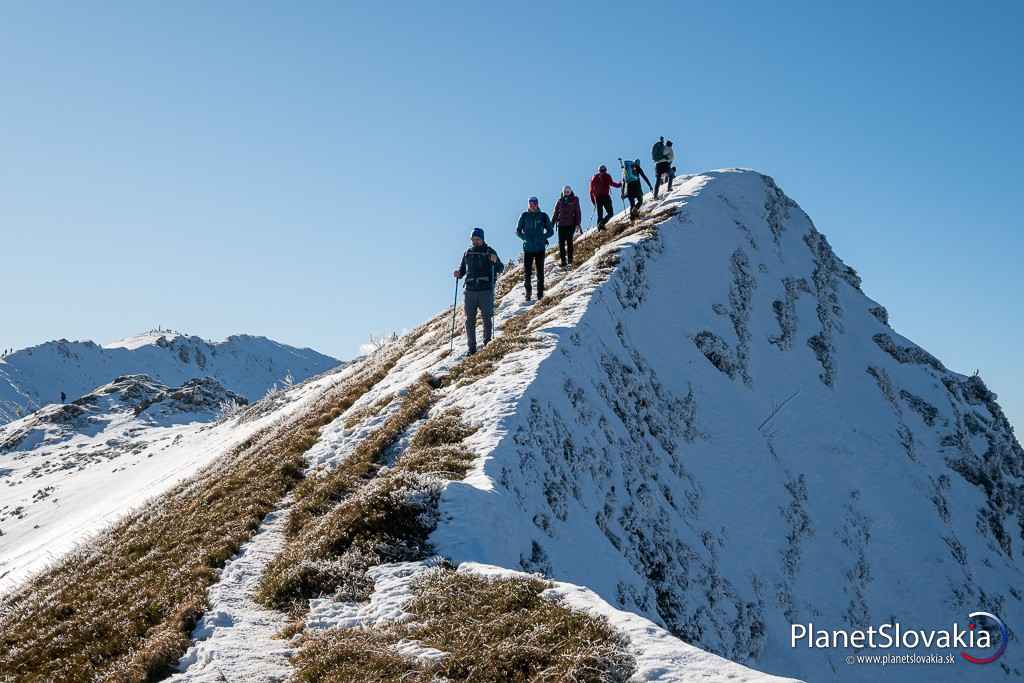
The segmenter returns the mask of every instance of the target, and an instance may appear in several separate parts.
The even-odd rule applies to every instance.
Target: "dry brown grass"
[[[293,680],[306,683],[391,683],[397,681],[412,683],[432,681],[414,662],[398,655],[392,647],[398,639],[389,630],[372,628],[353,628],[341,630],[333,630],[324,635],[306,640],[295,661],[296,669]]]
[[[410,447],[395,465],[405,471],[434,476],[444,480],[458,480],[464,477],[475,459],[475,454],[461,444],[463,440],[477,431],[463,421],[461,411],[451,408],[432,418],[420,427],[411,441]]]
[[[343,425],[345,429],[353,429],[364,420],[369,417],[377,414],[388,406],[395,398],[393,393],[389,393],[370,405],[364,406],[356,410],[351,410],[345,419]]]
[[[424,376],[415,382],[401,399],[401,405],[382,425],[361,441],[347,458],[332,470],[309,477],[295,491],[296,502],[289,514],[288,533],[293,536],[298,534],[314,519],[326,513],[340,501],[357,490],[361,484],[375,476],[381,467],[386,450],[395,443],[404,430],[429,410],[432,397],[432,378]]]
[[[76,681],[83,680],[144,681],[163,676],[188,647],[190,631],[207,606],[206,590],[216,579],[216,572],[257,529],[262,520],[300,479],[306,450],[317,441],[320,429],[337,417],[390,370],[401,354],[398,350],[382,363],[369,363],[344,383],[325,392],[303,414],[266,428],[193,477],[128,516],[80,550],[73,552],[0,603],[0,669],[10,681]]]
[[[460,446],[441,446],[412,451],[402,457],[400,464],[404,471],[428,475],[445,480],[456,481],[462,479],[471,468],[476,457],[472,451]]]
[[[432,514],[441,479],[464,477],[475,457],[460,443],[475,431],[462,422],[460,413],[452,408],[426,421],[391,468],[372,478],[359,473],[380,468],[380,461],[387,448],[429,408],[433,389],[428,379],[422,379],[405,395],[405,403],[376,434],[359,444],[347,461],[314,484],[317,488],[306,493],[309,503],[290,543],[268,565],[261,580],[258,597],[265,604],[281,609],[301,610],[309,598],[329,593],[352,599],[366,598],[371,587],[364,574],[369,567],[385,562],[418,559],[428,554],[427,538],[432,528]]]
[[[276,633],[274,634],[273,638],[279,640],[288,640],[301,633],[305,630],[305,621],[303,617],[297,616],[291,620]]]
[[[300,535],[290,541],[265,569],[257,595],[263,604],[292,612],[304,609],[309,598],[332,594],[349,600],[366,598],[371,587],[364,574],[369,567],[386,562],[419,559],[426,554],[426,540],[432,525],[430,517],[437,493],[436,480],[429,480],[421,475],[394,470],[368,481],[327,513],[310,521]]]
[[[597,682],[626,681],[636,666],[622,639],[604,619],[587,615],[540,595],[550,584],[534,578],[489,578],[457,573],[447,568],[429,572],[414,585],[415,597],[404,608],[414,616],[411,622],[373,628],[333,629],[305,638],[295,660],[297,680],[304,681],[427,681],[438,680],[496,682],[539,681]],[[447,653],[441,661],[415,661],[399,657],[393,647],[404,638]]]
[[[456,408],[450,408],[427,420],[417,431],[410,443],[410,447],[414,450],[456,445],[471,435],[477,430],[464,422],[461,411]]]

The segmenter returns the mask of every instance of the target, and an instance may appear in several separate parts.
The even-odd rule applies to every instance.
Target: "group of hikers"
[[[557,231],[561,267],[565,270],[573,268],[573,248],[575,235],[582,230],[582,212],[579,200],[570,185],[565,185],[550,216],[541,210],[537,196],[529,197],[527,210],[519,217],[516,233],[523,243],[524,284],[527,303],[533,300],[533,279],[536,272],[537,301],[544,297],[544,264],[548,242]],[[477,352],[476,323],[478,313],[482,317],[484,346],[491,340],[493,329],[494,291],[497,278],[504,269],[504,265],[495,250],[486,243],[484,229],[477,227],[471,233],[471,246],[464,254],[459,268],[454,271],[457,297],[458,280],[465,278],[464,299],[468,353],[472,355]],[[624,162],[619,159],[622,170],[621,182],[616,182],[603,163],[590,181],[590,198],[597,215],[597,230],[604,230],[614,213],[611,188],[621,188],[621,198],[629,200],[631,220],[637,216],[643,203],[642,178],[657,200],[663,179],[667,180],[667,189],[670,193],[675,175],[673,142],[662,137],[652,146],[652,160],[655,164],[656,182],[653,188],[637,159]]]

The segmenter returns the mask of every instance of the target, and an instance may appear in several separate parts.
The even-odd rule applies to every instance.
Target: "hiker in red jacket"
[[[601,165],[597,173],[592,178],[590,185],[590,196],[592,203],[597,207],[598,230],[603,230],[606,223],[614,213],[612,200],[610,196],[610,187],[620,188],[621,184],[615,181],[608,172],[605,165]]]
[[[567,184],[563,189],[562,195],[556,204],[551,217],[552,222],[557,226],[559,243],[559,251],[562,269],[571,268],[573,264],[573,239],[576,231],[581,227],[582,215],[579,200]]]

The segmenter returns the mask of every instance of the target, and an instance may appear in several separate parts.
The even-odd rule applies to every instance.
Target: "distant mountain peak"
[[[294,347],[259,336],[240,334],[215,342],[160,327],[145,332],[101,345],[91,341],[54,340],[8,354],[0,365],[0,425],[22,417],[46,405],[71,400],[84,395],[122,375],[145,375],[167,386],[183,386],[188,380],[206,377],[215,378],[226,388],[253,402],[290,376],[292,381],[299,382],[337,366],[341,361],[310,349]]]
[[[134,349],[151,344],[155,344],[162,338],[168,341],[180,337],[188,337],[189,335],[179,331],[161,328],[154,328],[128,337],[102,344],[103,348],[108,349],[121,348]]]

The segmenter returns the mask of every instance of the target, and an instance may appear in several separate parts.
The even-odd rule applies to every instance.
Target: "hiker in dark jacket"
[[[544,281],[544,268],[545,250],[549,240],[554,235],[554,230],[547,214],[540,210],[537,197],[530,197],[528,210],[521,215],[517,227],[516,234],[523,241],[524,259],[524,268],[526,300],[530,301],[532,297],[531,286],[532,274],[535,267],[537,272],[537,286],[538,300],[543,299]]]
[[[582,216],[579,200],[570,186],[566,185],[563,189],[562,195],[556,204],[552,214],[552,220],[558,229],[559,252],[562,269],[571,268],[573,264],[573,252],[574,236],[577,230],[581,228]]]
[[[492,339],[494,303],[494,288],[497,277],[503,270],[504,266],[494,249],[487,245],[484,239],[484,231],[480,228],[474,228],[471,238],[472,246],[464,253],[460,267],[453,272],[456,279],[467,277],[464,289],[464,304],[468,350],[470,356],[477,351],[476,334],[476,316],[479,309],[483,322],[483,344],[486,345]]]
[[[666,144],[664,136],[661,136],[657,142],[652,146],[652,160],[656,165],[664,160],[664,152]]]
[[[616,182],[608,172],[606,165],[601,165],[597,173],[592,178],[590,184],[590,197],[597,210],[597,230],[603,230],[607,222],[612,216],[614,212],[610,191],[611,186],[618,188],[622,185]]]
[[[660,150],[660,157],[655,160],[656,183],[653,192],[653,198],[657,199],[663,179],[667,177],[668,191],[672,192],[672,185],[674,178],[673,162],[675,157],[674,155],[673,142],[670,140],[664,142]],[[657,152],[657,142],[655,146]]]
[[[633,218],[637,215],[643,202],[643,193],[641,183],[641,179],[647,183],[649,189],[653,191],[653,187],[642,169],[638,158],[632,162],[626,161],[623,167],[623,181],[625,185],[625,193],[629,200],[630,204],[630,217]]]

